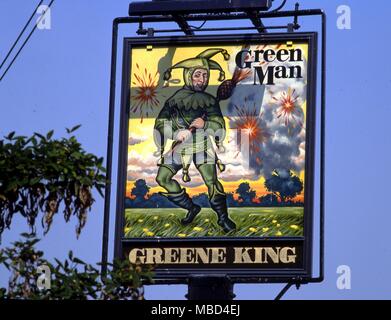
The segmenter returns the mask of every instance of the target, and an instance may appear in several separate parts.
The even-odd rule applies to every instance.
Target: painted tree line
[[[271,177],[266,179],[264,185],[268,193],[258,198],[256,192],[252,187],[249,182],[241,182],[234,193],[227,193],[227,201],[229,207],[253,207],[262,206],[266,207],[283,206],[304,206],[303,202],[293,200],[296,196],[300,195],[303,190],[303,182],[295,175],[289,171],[274,171]],[[175,206],[164,196],[158,193],[149,193],[151,188],[144,179],[138,179],[135,183],[131,191],[131,197],[125,197],[125,208],[174,208]],[[206,193],[202,193],[193,197],[193,201],[202,207],[209,207],[208,197]]]

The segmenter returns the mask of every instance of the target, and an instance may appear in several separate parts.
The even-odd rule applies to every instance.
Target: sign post
[[[234,298],[233,283],[287,283],[286,291],[290,285],[321,281],[323,277],[323,205],[324,161],[321,162],[320,273],[318,278],[313,277],[313,244],[315,153],[317,42],[317,33],[291,33],[125,38],[123,50],[123,70],[116,224],[115,256],[133,263],[154,266],[156,284],[189,284],[188,299],[210,298],[229,300]],[[293,12],[262,13],[265,17],[284,16],[297,16],[323,13],[297,10]],[[321,151],[324,156],[324,69],[322,74]],[[133,22],[132,18],[124,18],[121,22]],[[151,21],[167,18],[149,17]],[[322,51],[326,43],[322,34]],[[115,102],[111,99],[111,111]],[[194,19],[203,19],[198,14]]]

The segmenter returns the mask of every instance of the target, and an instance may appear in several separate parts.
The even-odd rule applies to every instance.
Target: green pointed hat
[[[171,78],[171,69],[184,68],[186,72],[186,70],[194,70],[200,68],[208,70],[208,72],[211,70],[219,70],[220,72],[219,81],[224,81],[225,77],[225,73],[219,64],[215,61],[211,60],[212,57],[219,53],[221,53],[226,61],[231,57],[225,49],[216,48],[214,49],[208,49],[204,51],[198,55],[194,58],[187,59],[180,62],[165,71],[164,76],[164,80],[167,81]],[[185,77],[185,82],[187,82],[186,79]]]

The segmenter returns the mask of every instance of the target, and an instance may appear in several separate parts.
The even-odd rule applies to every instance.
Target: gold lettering
[[[164,259],[163,263],[169,264],[172,263],[179,263],[179,253],[177,248],[165,248],[164,251]]]
[[[254,263],[261,263],[261,264],[265,262],[263,261],[262,260],[263,255],[264,253],[264,249],[266,248],[260,247],[256,247],[255,249],[254,247],[255,254],[254,259]]]
[[[184,264],[193,263],[194,249],[192,248],[180,248],[180,259],[179,263],[182,264]]]
[[[162,262],[162,253],[163,253],[162,249],[158,248],[149,248],[147,249],[146,250],[146,264],[161,264]]]
[[[201,263],[208,264],[209,262],[209,256],[210,248],[202,249],[204,248],[196,248],[195,251],[195,262],[199,262],[200,259],[203,262]]]
[[[233,263],[253,263],[253,262],[247,250],[254,249],[250,247],[245,248],[239,247],[238,248],[234,248],[235,252],[235,259]]]
[[[268,263],[268,257],[270,257],[272,259],[273,263],[279,263],[279,255],[280,247],[276,247],[275,250],[271,247],[267,247],[266,249],[265,247],[266,255],[265,253],[265,258],[264,262],[267,263]]]
[[[129,261],[133,264],[141,263],[142,264],[222,264],[227,263],[227,248],[222,247],[210,248],[199,248],[133,248],[129,253]],[[240,264],[273,264],[284,263],[282,264],[296,263],[297,256],[295,247],[233,247],[233,255],[234,261],[229,263]]]
[[[130,263],[135,264],[139,263],[144,264],[145,262],[145,250],[143,249],[132,249],[129,254],[129,259]]]
[[[210,248],[212,257],[210,262],[211,264],[226,263],[226,248]]]
[[[285,264],[290,263],[295,263],[296,261],[296,252],[295,247],[292,248],[288,247],[284,247],[286,248],[282,248],[280,252],[280,258],[281,262]],[[292,255],[288,255],[288,251],[291,251],[292,253]]]

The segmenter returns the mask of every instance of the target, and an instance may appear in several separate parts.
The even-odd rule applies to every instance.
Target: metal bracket
[[[265,33],[267,32],[267,28],[264,25],[262,21],[259,17],[259,12],[255,11],[248,11],[247,14],[249,18],[253,24],[256,29],[257,29],[259,33]]]
[[[155,32],[154,28],[148,28],[147,31],[147,36],[149,37],[153,37]]]
[[[189,36],[194,36],[194,31],[227,31],[235,29],[233,28],[221,28],[203,29],[202,27],[196,28],[193,27],[187,22],[200,16],[200,14],[196,14],[188,12],[190,13],[183,14],[177,13],[166,16],[161,15],[165,17],[170,17],[170,20],[176,22],[180,29],[178,30],[153,30],[153,32],[149,32],[149,29],[144,29],[141,21],[138,31],[137,29],[137,34],[141,35],[154,36],[154,33],[176,32],[181,31]],[[295,20],[293,26],[289,25],[285,27],[266,27],[263,23],[260,17],[262,13],[257,10],[245,10],[243,15],[251,21],[255,29],[260,33],[264,33],[268,32],[268,29],[283,29],[287,28],[288,32],[292,32],[300,27],[297,23],[297,16],[295,16]],[[205,14],[205,21],[223,17],[227,20],[235,19],[238,14],[235,10],[231,11],[227,10],[228,11],[218,12],[218,11]],[[284,0],[280,7],[272,11],[274,13],[279,11],[286,5],[286,0]],[[146,17],[140,16],[137,18],[145,20]],[[295,10],[298,11],[298,4],[296,4]],[[250,28],[246,28],[248,31]]]
[[[139,27],[137,31],[135,32],[139,35],[147,35],[149,37],[153,37],[155,33],[155,29],[154,28],[150,28],[146,29],[143,27],[143,23],[141,20],[139,23]]]
[[[302,284],[306,284],[307,283],[302,281],[304,280],[300,277],[297,277],[293,282],[289,282],[287,283],[276,297],[275,300],[281,300],[281,299],[288,291],[293,285],[295,285],[297,290],[299,290]]]
[[[301,4],[297,3],[295,5],[295,12],[293,25],[293,29],[296,30],[300,29],[301,26],[298,23],[298,14],[300,5]]]
[[[231,280],[228,276],[216,275],[211,276],[199,275],[194,275],[188,279],[188,292],[185,297],[189,300],[224,300],[229,301],[233,300],[236,296],[233,289],[234,285]]]
[[[158,30],[151,28],[145,29],[143,26],[143,21],[149,21],[146,17],[139,16],[139,27],[137,31],[137,35],[145,35],[152,38],[157,33],[163,33],[182,32],[186,35],[190,36],[194,36],[195,31],[218,31],[241,30],[256,30],[260,33],[267,33],[270,28],[270,30],[287,29],[287,32],[291,33],[301,28],[298,22],[298,17],[300,14],[299,3],[296,3],[293,18],[294,18],[293,23],[283,26],[265,26],[262,21],[261,17],[266,15],[265,14],[255,10],[249,10],[240,15],[247,18],[253,23],[253,27],[207,28],[203,28],[204,23],[199,27],[192,27],[188,21],[192,21],[201,17],[201,15],[189,14],[173,14],[169,16],[163,16],[170,21],[176,22],[180,29],[158,29]],[[228,20],[232,18],[237,18],[240,14],[233,12],[214,12],[202,16],[205,22],[213,20]],[[286,2],[284,2],[278,10],[284,6]],[[156,17],[152,17],[152,19]]]
[[[173,14],[172,17],[173,19],[178,25],[181,29],[186,35],[190,35],[193,36],[194,34],[193,30],[191,28],[183,15],[181,15]]]
[[[292,33],[296,30],[300,29],[301,26],[298,23],[298,14],[294,14],[294,16],[293,23],[289,23],[287,26],[287,31],[288,33]],[[295,11],[293,12],[297,13],[299,12],[299,8],[300,4],[298,3],[296,3],[295,6]]]

